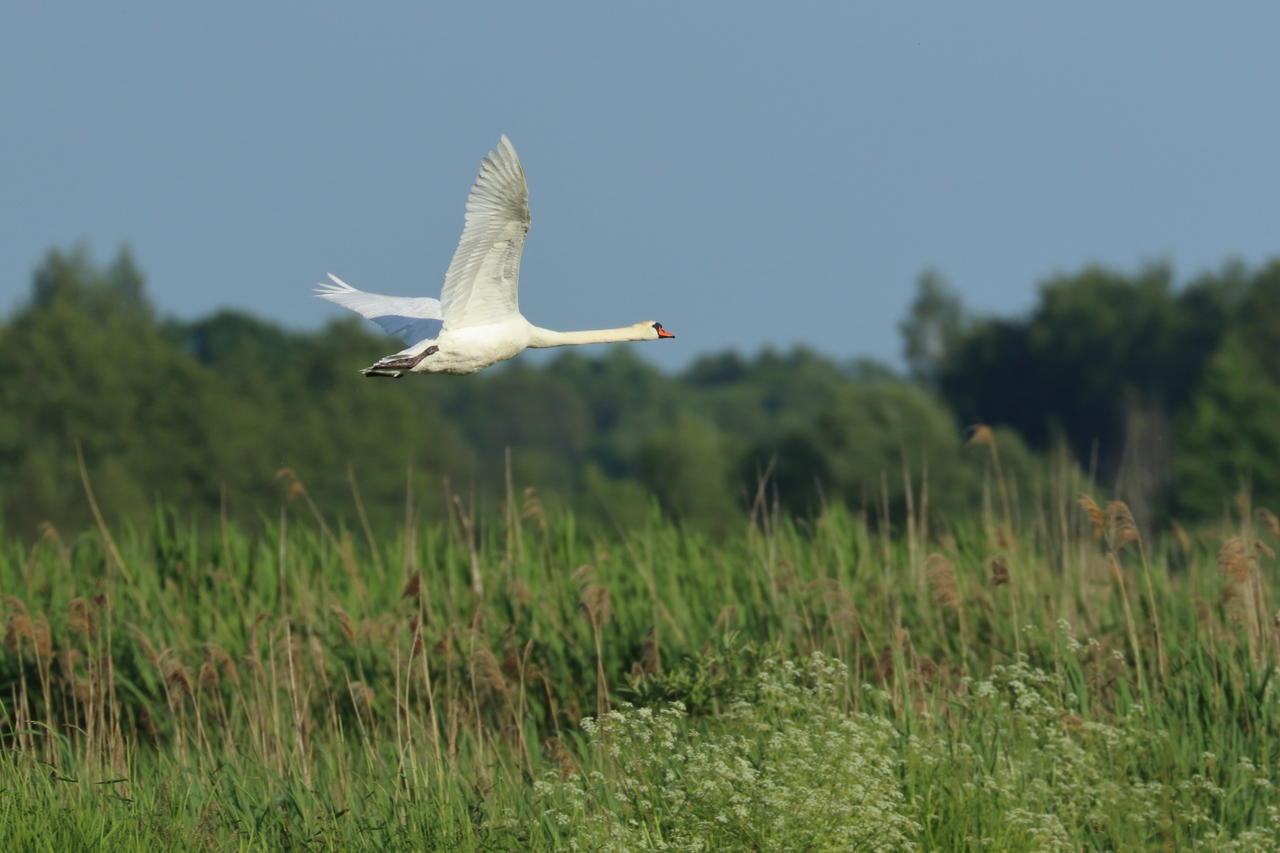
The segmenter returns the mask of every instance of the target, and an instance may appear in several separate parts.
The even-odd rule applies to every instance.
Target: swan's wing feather
[[[454,329],[499,322],[518,315],[518,281],[521,256],[530,221],[527,184],[522,166],[510,141],[504,135],[495,149],[484,158],[479,174],[467,200],[464,231],[447,272],[442,292],[445,328]]]
[[[427,297],[396,297],[365,292],[352,287],[330,273],[331,283],[320,283],[316,288],[316,295],[341,305],[377,323],[389,334],[400,336],[409,346],[438,336],[443,320],[441,301]]]
[[[385,316],[369,318],[377,323],[389,334],[400,337],[409,346],[413,346],[425,340],[438,338],[443,325],[443,319],[422,319],[397,315],[385,315]]]

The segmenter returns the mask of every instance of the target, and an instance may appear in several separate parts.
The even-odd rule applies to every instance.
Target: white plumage
[[[472,373],[515,355],[526,348],[605,342],[674,338],[659,323],[647,321],[616,329],[576,332],[556,332],[531,325],[518,311],[518,290],[521,256],[530,221],[527,182],[515,149],[505,135],[484,160],[467,202],[464,230],[445,277],[441,298],[384,296],[357,290],[330,273],[331,283],[320,283],[315,293],[375,321],[388,333],[400,335],[409,347],[361,371],[367,376],[399,376],[406,372]]]
[[[436,337],[444,323],[441,300],[429,297],[394,297],[364,292],[352,287],[333,274],[329,274],[332,283],[320,283],[316,289],[317,294],[376,322],[389,334],[401,336],[407,344],[412,345],[422,340]]]

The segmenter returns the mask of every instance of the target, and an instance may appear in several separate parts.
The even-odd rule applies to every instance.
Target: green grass
[[[652,517],[610,536],[582,534],[569,514],[547,517],[533,500],[486,516],[419,522],[384,542],[325,522],[301,499],[256,526],[198,530],[160,511],[150,529],[61,537],[49,527],[34,545],[9,537],[0,543],[6,631],[0,666],[0,839],[2,849],[440,849],[753,849],[1260,849],[1280,847],[1280,718],[1273,679],[1280,649],[1269,584],[1277,543],[1264,515],[1242,508],[1232,523],[1179,540],[1134,539],[1119,508],[1102,510],[1098,532],[1065,486],[1037,503],[974,510],[971,518],[929,519],[919,496],[899,535],[837,506],[808,524],[764,516],[734,535],[712,539]]]

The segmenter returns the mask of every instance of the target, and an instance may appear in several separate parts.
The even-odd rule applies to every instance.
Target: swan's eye
[[[659,338],[675,338],[674,334],[669,332],[664,329],[660,322],[653,323],[653,327],[657,333]]]

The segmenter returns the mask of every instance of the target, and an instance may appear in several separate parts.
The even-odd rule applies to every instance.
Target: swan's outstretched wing
[[[445,328],[456,329],[498,322],[518,315],[518,281],[521,255],[530,220],[526,178],[514,147],[504,134],[496,148],[486,156],[467,202],[464,231],[447,272],[442,293]]]
[[[442,325],[442,309],[440,300],[427,297],[396,297],[364,292],[352,287],[330,273],[331,283],[320,283],[316,289],[316,295],[341,305],[377,323],[390,334],[401,336],[408,346],[437,337]]]

